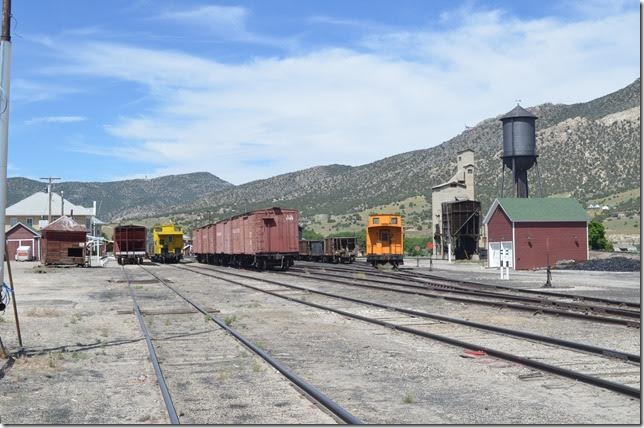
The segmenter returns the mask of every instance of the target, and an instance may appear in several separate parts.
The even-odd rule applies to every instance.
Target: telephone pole
[[[48,180],[47,188],[48,192],[49,200],[48,223],[49,224],[51,224],[52,208],[51,209],[52,201],[52,190],[53,180],[59,180],[62,178],[54,177],[42,177],[39,179],[44,180]]]
[[[2,13],[2,30],[0,36],[0,280],[4,284],[5,233],[7,191],[7,166],[8,144],[9,111],[10,89],[11,49],[10,25],[11,15],[11,0],[3,0]]]

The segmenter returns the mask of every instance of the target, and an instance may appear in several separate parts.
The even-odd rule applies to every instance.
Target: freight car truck
[[[134,263],[142,263],[145,256],[146,258],[146,230],[145,226],[129,225],[115,227],[114,232],[114,254],[119,264]]]

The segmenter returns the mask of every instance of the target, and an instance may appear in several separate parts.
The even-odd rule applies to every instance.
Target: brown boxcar
[[[261,269],[272,267],[286,269],[291,266],[298,255],[298,231],[299,211],[290,209],[275,208],[254,211],[236,216],[216,223],[212,233],[215,242],[212,257],[197,257],[200,262],[211,263],[223,265],[255,267]]]
[[[114,232],[114,254],[119,264],[132,263],[142,263],[143,259],[146,255],[146,237],[147,235],[145,226],[129,225],[115,227]]]
[[[332,263],[354,263],[357,252],[356,237],[332,237],[324,239],[324,261]]]
[[[73,265],[85,265],[85,256],[84,252],[86,240],[86,230],[85,226],[79,224],[69,217],[62,216],[49,225],[42,229],[42,242],[43,260],[44,264]]]

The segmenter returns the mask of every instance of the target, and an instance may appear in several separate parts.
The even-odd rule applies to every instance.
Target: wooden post
[[[17,305],[15,296],[14,281],[13,283],[12,273],[10,265],[10,258],[8,255],[8,246],[5,240],[5,260],[7,264],[7,270],[9,278],[11,293],[13,309],[16,326],[18,341],[20,348],[23,348],[23,344],[21,334],[17,309]]]

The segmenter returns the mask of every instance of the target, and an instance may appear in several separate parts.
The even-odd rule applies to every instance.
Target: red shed
[[[502,250],[509,250],[510,266],[518,270],[536,269],[554,265],[558,261],[563,260],[588,261],[588,217],[584,209],[576,200],[569,198],[501,198],[495,200],[484,219],[488,235],[488,267],[500,267]]]
[[[62,216],[54,221],[46,227],[42,229],[42,261],[46,264],[77,265],[83,265],[85,261],[84,253],[86,241],[86,228],[67,216]]]
[[[6,237],[8,252],[7,257],[11,257],[13,259],[19,246],[29,246],[31,249],[31,256],[32,260],[40,260],[41,241],[40,243],[41,236],[40,234],[28,226],[18,222],[6,231]]]

